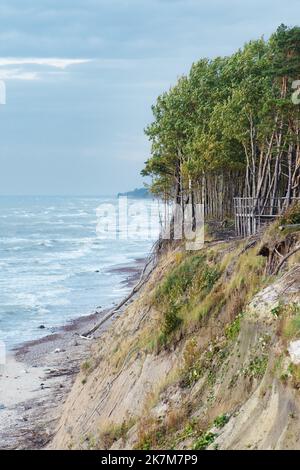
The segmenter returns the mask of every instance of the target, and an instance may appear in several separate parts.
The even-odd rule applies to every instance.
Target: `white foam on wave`
[[[70,300],[66,297],[69,292],[71,290],[67,288],[58,288],[50,290],[39,291],[39,295],[31,292],[22,292],[16,293],[13,305],[24,308],[25,309],[41,311],[43,309],[48,311],[47,306],[55,307],[60,306],[65,306],[70,304]]]
[[[48,197],[44,204],[41,198],[37,207],[29,205],[25,210],[15,210],[14,216],[10,207],[8,216],[15,217],[14,224],[16,228],[12,237],[6,235],[11,233],[11,221],[7,222],[2,218],[0,233],[7,238],[0,239],[0,268],[1,302],[0,306],[4,327],[5,323],[14,344],[14,336],[18,342],[38,336],[37,325],[45,321],[49,327],[56,326],[84,313],[88,314],[99,305],[108,306],[128,292],[128,287],[122,283],[128,274],[109,271],[114,267],[134,263],[134,259],[145,255],[152,245],[148,240],[122,239],[101,239],[97,237],[95,216],[97,206],[102,202],[101,198],[85,199],[50,201]],[[129,225],[130,236],[133,231],[134,225]],[[141,231],[145,235],[147,228],[143,227]],[[7,247],[17,249],[6,252]],[[115,200],[104,201],[115,203]]]
[[[18,243],[26,243],[30,242],[30,239],[26,238],[12,237],[0,237],[0,244],[9,244],[7,245]]]

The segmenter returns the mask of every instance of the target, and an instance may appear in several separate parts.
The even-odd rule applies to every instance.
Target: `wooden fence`
[[[259,231],[262,226],[280,216],[287,205],[287,201],[286,198],[275,198],[270,201],[264,201],[258,198],[244,197],[236,197],[234,200],[235,224],[235,228],[237,236],[245,237],[253,235]],[[289,205],[296,200],[300,200],[300,198],[291,198]]]

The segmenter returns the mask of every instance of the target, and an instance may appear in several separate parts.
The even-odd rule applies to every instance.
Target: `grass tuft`
[[[218,428],[222,428],[227,424],[229,420],[229,416],[225,414],[222,414],[215,419],[213,424]]]
[[[194,444],[193,449],[194,450],[205,450],[208,446],[212,444],[217,436],[217,434],[210,432],[206,432],[199,437]]]

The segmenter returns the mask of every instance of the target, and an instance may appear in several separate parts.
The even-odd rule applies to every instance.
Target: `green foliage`
[[[234,273],[226,287],[226,291],[229,296],[235,295],[237,303],[237,310],[232,314],[236,314],[244,308],[245,303],[255,295],[262,286],[266,280],[265,274],[264,274],[266,262],[266,258],[261,256],[257,256],[257,250],[255,249],[248,250],[239,257],[235,268]]]
[[[183,316],[187,313],[195,298],[204,298],[211,290],[221,275],[217,266],[211,266],[207,264],[205,256],[201,254],[197,254],[188,256],[179,262],[181,263],[174,267],[170,273],[165,277],[162,283],[156,290],[154,296],[154,304],[163,312],[163,322],[161,330],[160,342],[165,345],[170,335],[177,329],[178,329],[183,321]]]
[[[198,270],[204,264],[205,258],[203,255],[196,255],[187,258],[166,277],[161,286],[157,289],[155,299],[156,303],[160,304],[161,301],[170,303],[173,302],[177,302],[181,298],[191,285],[192,281],[196,274]]]
[[[214,426],[219,427],[217,428],[222,428],[227,424],[229,420],[229,416],[225,414],[223,414],[219,416],[214,420]]]
[[[196,255],[185,260],[170,273],[156,291],[154,300],[156,305],[163,309],[163,323],[161,332],[160,341],[162,344],[166,344],[170,335],[177,329],[178,329],[183,320],[180,317],[180,311],[183,304],[183,297],[191,285],[193,279],[199,267],[204,260],[204,257]]]
[[[184,360],[183,366],[181,370],[181,374],[182,378],[181,381],[181,385],[183,388],[192,386],[196,382],[203,376],[204,372],[200,358],[200,352],[197,347],[197,342],[193,339],[188,341],[185,348],[183,355],[183,362]]]
[[[299,107],[292,103],[292,83],[300,77],[300,28],[281,25],[268,41],[261,39],[251,41],[230,56],[211,59],[203,58],[193,64],[188,74],[179,78],[177,83],[159,97],[152,108],[154,121],[144,130],[152,145],[151,156],[147,161],[142,175],[152,177],[152,191],[170,200],[181,201],[181,196],[197,188],[202,198],[202,190],[206,193],[204,199],[207,205],[216,206],[220,198],[223,211],[233,193],[242,193],[250,197],[266,199],[271,202],[273,197],[286,197],[289,203],[291,195],[299,195],[298,172],[296,153],[299,143]],[[220,175],[226,183],[220,189],[215,187]],[[300,218],[299,213],[289,220],[299,224]]]
[[[217,268],[213,268],[206,265],[200,277],[200,284],[201,286],[207,293],[210,292],[216,282],[219,278],[220,277],[220,273],[218,269]]]
[[[240,330],[240,325],[241,319],[243,316],[243,314],[239,314],[233,322],[225,328],[225,335],[228,340],[235,340],[239,334]]]
[[[300,224],[300,202],[295,202],[297,203],[292,204],[286,211],[284,215],[280,218],[280,220],[279,224],[282,225],[287,225]]]
[[[180,435],[180,440],[184,440],[188,438],[193,436],[194,435],[196,431],[195,429],[196,425],[195,421],[191,421],[189,422],[188,422],[183,431]]]
[[[90,370],[92,366],[91,362],[88,360],[87,360],[83,362],[81,366],[82,371],[85,371],[86,372]]]
[[[193,365],[188,368],[187,370],[183,371],[183,377],[181,381],[181,385],[183,388],[186,387],[190,387],[199,380],[203,376],[205,372],[200,361],[196,361]]]
[[[182,322],[182,320],[178,315],[179,307],[173,304],[172,303],[164,316],[164,319],[162,333],[164,337],[167,337],[174,331],[179,327]]]
[[[151,442],[149,440],[145,440],[142,445],[141,448],[141,450],[151,450]]]
[[[271,314],[276,318],[278,318],[282,312],[283,312],[284,308],[283,304],[279,303],[279,304],[271,309]]]
[[[228,356],[230,351],[226,343],[219,344],[215,343],[211,343],[208,347],[206,351],[201,353],[194,350],[189,347],[185,350],[184,355],[185,362],[184,367],[181,372],[182,372],[181,386],[184,388],[193,386],[199,379],[203,379],[211,389],[215,384],[218,377],[218,372]],[[194,359],[192,359],[192,355],[194,352]],[[188,359],[186,358],[188,353]]]
[[[194,444],[193,449],[194,450],[205,450],[207,447],[213,443],[217,436],[218,435],[211,432],[206,432],[199,437]]]
[[[251,360],[248,366],[244,371],[244,375],[258,379],[260,379],[264,376],[268,363],[268,357],[263,355],[264,356],[257,356]]]

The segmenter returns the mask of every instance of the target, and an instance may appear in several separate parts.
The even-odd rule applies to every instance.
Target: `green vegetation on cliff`
[[[59,448],[118,449],[200,449],[299,448],[300,384],[300,367],[290,352],[300,338],[299,304],[300,276],[298,251],[288,258],[282,267],[285,273],[274,274],[277,264],[299,244],[299,231],[285,233],[279,229],[279,221],[268,228],[261,239],[248,240],[210,241],[198,252],[186,252],[183,244],[167,244],[158,255],[157,264],[138,296],[115,322],[110,330],[95,343],[90,357],[82,365],[81,372],[67,401],[58,432],[51,446]],[[289,216],[296,216],[295,209]]]

